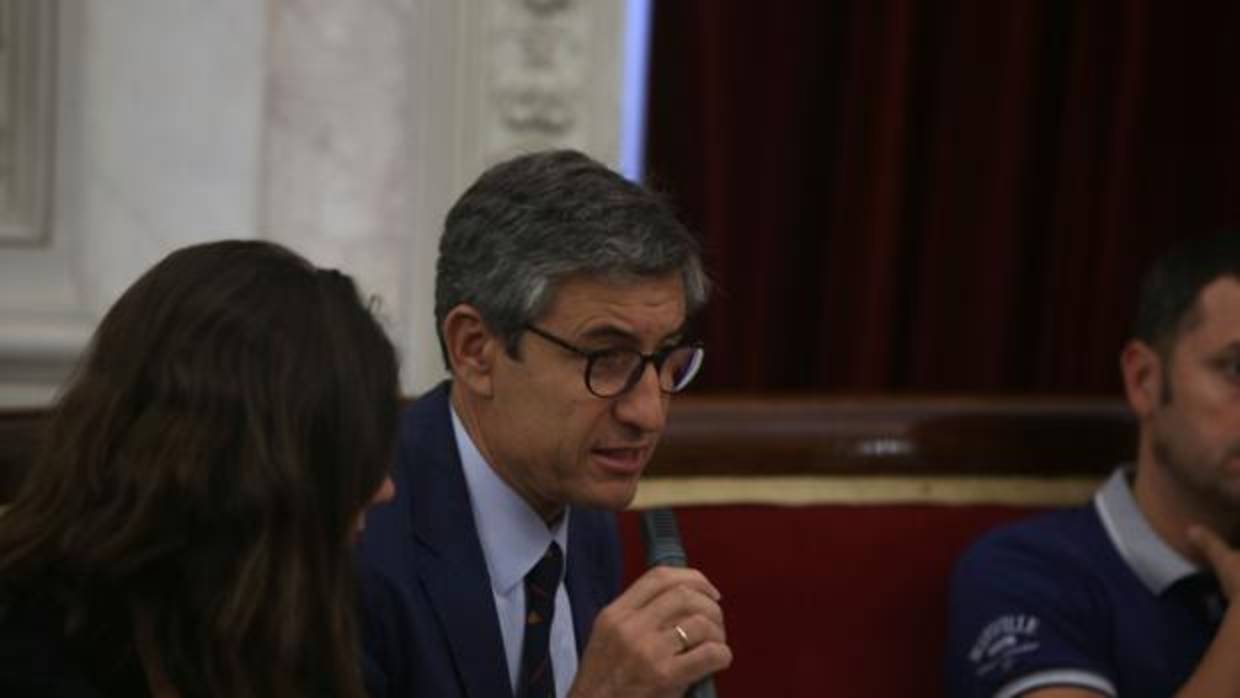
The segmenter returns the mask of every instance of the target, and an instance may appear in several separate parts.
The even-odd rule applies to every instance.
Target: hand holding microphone
[[[729,666],[733,657],[727,645],[719,592],[699,571],[688,568],[671,511],[658,510],[642,513],[643,536],[647,545],[647,561],[652,567],[598,615],[569,696],[584,698],[619,696],[639,698],[713,698],[714,690],[707,677]]]
[[[682,568],[687,566],[687,559],[680,538],[679,530],[673,510],[667,509],[653,509],[645,511],[641,514],[642,534],[645,547],[648,567],[666,566]],[[689,698],[715,698],[713,680],[708,676],[694,684],[686,695]],[[692,648],[692,642],[684,628],[678,624],[673,627],[687,652]]]

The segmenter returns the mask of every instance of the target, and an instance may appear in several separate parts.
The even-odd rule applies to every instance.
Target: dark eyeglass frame
[[[636,350],[611,348],[596,350],[587,350],[574,345],[563,339],[532,324],[526,324],[523,329],[587,360],[583,373],[583,381],[589,392],[597,397],[604,398],[612,398],[625,394],[639,382],[646,369],[647,363],[654,366],[661,391],[666,394],[674,394],[682,391],[692,381],[693,375],[680,390],[668,390],[662,387],[662,367],[672,353],[686,348],[700,351],[704,348],[701,342],[694,341],[678,343],[648,354]],[[594,364],[598,359],[621,352],[632,354],[640,359],[620,389],[613,393],[599,393],[591,384],[590,377]]]

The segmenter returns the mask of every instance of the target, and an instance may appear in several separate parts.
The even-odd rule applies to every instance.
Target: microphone
[[[667,508],[657,508],[644,511],[640,513],[642,538],[646,551],[646,560],[649,568],[660,565],[672,567],[687,567],[687,561],[674,512]],[[711,677],[707,676],[692,686],[686,694],[686,698],[715,698],[716,695]]]

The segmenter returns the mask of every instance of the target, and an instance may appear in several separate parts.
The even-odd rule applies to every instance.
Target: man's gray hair
[[[698,243],[661,196],[626,179],[583,154],[567,149],[522,155],[491,167],[464,193],[447,215],[437,263],[435,314],[442,347],[442,323],[452,308],[465,303],[477,309],[489,330],[502,338],[510,355],[514,355],[523,327],[540,317],[553,296],[558,281],[574,275],[591,275],[626,283],[679,271],[683,282],[687,314],[692,315],[706,303],[710,283],[703,270]]]

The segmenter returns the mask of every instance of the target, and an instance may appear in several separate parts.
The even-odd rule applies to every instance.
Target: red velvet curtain
[[[699,328],[709,347],[704,387],[717,390],[1116,393],[1117,355],[1128,330],[1140,274],[1174,239],[1240,228],[1240,6],[1149,2],[934,0],[783,0],[771,3],[665,0],[655,3],[648,136],[648,181],[671,194],[684,218],[702,233],[718,292]]]

